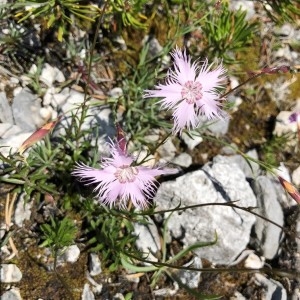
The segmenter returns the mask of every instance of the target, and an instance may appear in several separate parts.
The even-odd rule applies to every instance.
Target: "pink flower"
[[[94,191],[98,192],[99,201],[110,207],[115,206],[125,208],[130,199],[136,208],[145,209],[148,205],[148,199],[146,198],[152,197],[155,191],[156,181],[154,177],[166,173],[170,173],[170,171],[162,170],[159,168],[151,168],[135,165],[134,158],[128,155],[125,149],[123,151],[120,146],[113,143],[110,144],[112,156],[111,158],[102,158],[102,169],[98,169],[90,167],[84,164],[78,164],[72,174],[78,177],[82,181],[87,182],[87,185],[92,184],[96,184]]]
[[[224,87],[224,83],[227,77],[225,68],[221,64],[213,70],[211,70],[212,65],[208,65],[207,58],[201,65],[196,62],[191,63],[191,59],[185,52],[177,48],[171,54],[174,60],[174,70],[170,69],[167,75],[166,83],[155,86],[156,90],[146,90],[144,97],[158,97],[163,98],[158,102],[162,104],[162,108],[170,109],[174,109],[173,114],[174,123],[173,130],[174,133],[181,131],[186,127],[189,129],[198,127],[199,117],[202,115],[209,119],[223,119],[226,114],[221,108],[219,89]]]
[[[289,120],[291,123],[295,122],[299,123],[298,122],[300,123],[300,112],[295,112],[291,114],[289,118]]]

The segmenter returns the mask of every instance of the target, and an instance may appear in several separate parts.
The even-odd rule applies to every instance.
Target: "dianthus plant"
[[[145,90],[144,98],[155,97],[163,98],[158,102],[162,104],[162,108],[173,109],[173,118],[174,120],[173,133],[182,132],[183,128],[194,129],[199,125],[200,116],[204,116],[208,119],[223,119],[227,114],[221,109],[222,105],[220,94],[220,90],[223,88],[227,78],[226,71],[221,62],[217,67],[212,70],[212,65],[209,65],[207,59],[200,64],[199,62],[191,62],[191,58],[187,55],[185,50],[181,51],[177,47],[171,54],[174,60],[174,68],[170,68],[168,72],[165,84],[160,84],[156,85],[154,90]]]
[[[95,184],[95,190],[98,198],[101,203],[110,207],[110,208],[115,207],[126,208],[130,200],[134,206],[139,209],[143,209],[147,208],[150,198],[154,195],[156,188],[156,181],[155,176],[166,174],[173,171],[156,167],[152,168],[136,164],[136,158],[128,154],[126,147],[121,146],[125,144],[119,142],[115,143],[111,141],[109,144],[110,150],[111,148],[112,157],[106,157],[102,159],[102,168],[98,169],[82,164],[78,164],[72,173],[87,184]]]

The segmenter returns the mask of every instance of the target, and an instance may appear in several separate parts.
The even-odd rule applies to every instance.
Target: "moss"
[[[87,267],[87,257],[85,253],[81,253],[79,260],[75,264],[68,263],[63,266],[59,266],[56,273],[53,271],[48,271],[45,265],[36,258],[40,256],[43,251],[37,247],[31,247],[26,251],[21,251],[17,265],[23,274],[23,278],[17,286],[20,288],[23,299],[36,299],[40,298],[45,299],[80,299],[83,287],[86,280],[85,278],[85,274]]]

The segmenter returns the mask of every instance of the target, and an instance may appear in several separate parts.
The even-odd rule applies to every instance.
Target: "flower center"
[[[138,169],[135,167],[133,167],[126,165],[123,166],[118,168],[114,175],[118,179],[120,183],[124,183],[131,182],[135,181],[136,176],[138,173]]]
[[[181,91],[182,98],[186,100],[188,104],[193,104],[197,101],[201,99],[203,95],[202,92],[202,87],[201,83],[192,81],[187,81],[184,85]]]

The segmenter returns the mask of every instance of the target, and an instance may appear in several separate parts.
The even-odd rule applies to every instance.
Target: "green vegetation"
[[[164,231],[162,241],[161,265],[139,266],[146,258],[135,246],[134,222],[146,224],[153,212],[153,207],[139,215],[131,206],[124,212],[101,206],[95,200],[94,186],[84,186],[71,175],[76,163],[80,162],[92,167],[102,167],[101,157],[97,147],[89,141],[99,139],[99,128],[83,128],[83,123],[90,115],[89,109],[96,106],[109,106],[112,110],[114,121],[120,125],[135,149],[147,151],[146,161],[165,140],[172,126],[170,111],[161,111],[156,99],[143,99],[143,92],[162,82],[171,63],[167,53],[177,45],[186,47],[195,60],[207,57],[211,60],[222,59],[230,74],[239,74],[243,79],[249,78],[244,69],[254,63],[252,58],[259,59],[251,49],[253,42],[260,44],[259,28],[263,25],[261,20],[246,20],[246,11],[232,11],[221,1],[221,10],[216,6],[216,2],[190,0],[158,1],[132,0],[86,1],[64,0],[49,1],[33,0],[29,1],[19,0],[1,6],[0,15],[0,27],[6,28],[6,32],[0,34],[0,55],[4,57],[3,68],[14,75],[25,75],[30,79],[28,84],[21,82],[42,98],[46,88],[39,78],[44,64],[58,61],[68,80],[55,86],[58,90],[75,85],[77,89],[85,92],[85,101],[71,111],[69,127],[55,131],[28,149],[26,155],[11,152],[7,157],[0,151],[0,184],[9,184],[9,192],[18,194],[25,193],[25,200],[34,204],[36,214],[41,215],[42,221],[35,233],[40,247],[50,247],[55,258],[66,247],[80,240],[84,245],[84,250],[99,253],[108,274],[124,268],[137,272],[152,272],[152,282],[153,286],[160,280],[163,273],[176,280],[171,267],[197,247],[213,245],[216,241],[199,243],[181,251],[171,259],[167,258],[167,237]],[[289,142],[285,136],[271,138],[266,129],[270,118],[263,114],[266,110],[253,108],[256,92],[261,87],[257,81],[255,87],[242,87],[240,93],[244,100],[246,109],[236,117],[237,125],[224,140],[229,143],[233,142],[244,151],[256,146],[261,150],[262,165],[278,166],[279,159],[285,159],[284,146]],[[298,0],[257,1],[276,25],[299,16],[300,12]],[[45,218],[37,209],[50,199],[56,206],[49,218]],[[144,138],[158,130],[161,137],[155,146]],[[39,37],[34,52],[26,39],[34,34]],[[122,87],[122,94],[111,98],[108,93],[112,87]],[[155,37],[160,45],[157,52],[153,51],[150,43]],[[37,68],[36,73],[28,72],[34,61]],[[75,214],[80,220],[80,227],[72,218]],[[124,48],[117,41],[121,37],[125,44]],[[251,123],[251,128],[245,133],[246,124]],[[11,229],[12,237],[18,234],[17,230]],[[174,136],[179,149],[181,141]],[[272,5],[273,11],[268,10],[267,5]],[[235,105],[227,104],[231,111]],[[282,150],[281,157],[275,154]],[[73,35],[80,35],[77,41]],[[224,145],[223,139],[219,144]]]

